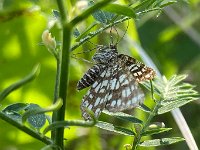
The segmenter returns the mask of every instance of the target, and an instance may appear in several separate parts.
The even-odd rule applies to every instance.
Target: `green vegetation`
[[[115,4],[113,0],[90,1],[65,1],[59,0],[55,1],[49,0],[45,1],[33,0],[5,0],[0,2],[0,69],[0,107],[0,150],[11,149],[29,150],[36,149],[46,149],[95,150],[124,149],[128,150],[141,149],[175,149],[183,149],[187,147],[196,150],[200,140],[199,131],[198,107],[199,103],[199,87],[194,86],[200,83],[199,77],[200,71],[199,67],[200,37],[195,27],[198,26],[200,16],[198,12],[200,0],[191,1],[155,0],[121,1]],[[153,81],[143,82],[141,86],[145,92],[146,98],[143,106],[130,111],[113,113],[104,111],[98,120],[93,116],[93,112],[88,111],[92,117],[92,121],[84,121],[81,117],[80,105],[82,97],[88,89],[78,92],[75,86],[83,74],[91,65],[91,58],[97,45],[107,45],[118,42],[119,53],[123,53],[134,57],[155,69],[157,74]],[[180,119],[183,112],[187,123]],[[188,131],[187,125],[191,128]]]

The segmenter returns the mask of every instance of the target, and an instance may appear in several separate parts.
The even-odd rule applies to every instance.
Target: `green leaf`
[[[44,113],[40,114],[31,114],[26,117],[28,117],[27,120],[29,124],[35,128],[39,128],[43,127],[46,122],[46,117]],[[31,104],[26,108],[29,112],[40,109],[40,106],[36,104]]]
[[[20,111],[24,110],[27,106],[29,104],[21,103],[16,103],[9,105],[2,110],[3,114],[4,113],[9,117],[17,121],[20,121],[21,122],[22,117],[20,113]]]
[[[158,128],[156,129],[150,129],[142,133],[142,136],[147,136],[155,134],[159,134],[160,133],[166,132],[172,129],[173,128]]]
[[[149,81],[145,81],[141,82],[142,87],[143,86],[150,91],[151,91],[151,85]],[[159,91],[157,87],[156,89],[156,83],[152,81],[153,86],[153,90],[154,94],[157,93],[155,94],[161,95],[160,91]],[[156,81],[159,82],[158,80],[160,80],[156,78]],[[151,111],[151,110],[150,109],[150,111]]]
[[[170,138],[164,138],[160,139],[148,140],[144,141],[139,144],[139,146],[145,147],[158,146],[168,145],[183,141],[184,141],[184,139],[180,137],[174,137]]]
[[[89,127],[91,127],[95,125],[96,121],[96,120],[91,121],[75,120],[70,120],[66,121],[60,121],[54,122],[45,128],[43,132],[44,135],[48,132],[52,130],[54,130],[58,128],[73,126]]]
[[[5,89],[1,92],[0,93],[0,101],[1,101],[8,95],[15,90],[21,87],[27,83],[31,81],[37,77],[39,73],[40,69],[40,65],[38,65],[35,67],[34,68],[31,73],[21,80],[11,85]]]
[[[162,8],[168,6],[177,2],[178,1],[172,0],[166,0],[168,1],[161,2],[160,7]]]
[[[92,15],[95,19],[101,23],[106,24],[110,22],[113,18],[115,15],[115,14],[108,12],[100,10],[96,10],[93,14],[92,12]],[[89,6],[94,5],[94,1],[90,1],[89,4]]]
[[[182,106],[192,101],[199,99],[200,98],[189,97],[187,98],[183,98],[180,100],[173,101],[168,103],[164,105],[159,108],[157,113],[160,114],[162,114],[170,111],[177,108]]]
[[[73,26],[74,26],[85,19],[97,10],[101,9],[101,8],[106,6],[106,5],[112,1],[113,0],[102,0],[104,1],[100,1],[96,3],[87,9],[79,15],[73,19],[71,20],[70,25]]]
[[[24,123],[28,117],[34,115],[38,114],[42,114],[46,112],[49,112],[57,110],[63,105],[62,99],[58,99],[55,104],[52,105],[46,108],[36,107],[31,107],[31,110],[30,108],[26,108],[29,109],[23,114],[22,118],[22,122]]]
[[[148,113],[152,112],[151,111],[151,109],[145,105],[143,104],[141,104],[141,106],[140,104],[138,108]]]
[[[2,110],[2,112],[10,112],[14,111],[17,112],[25,109],[26,108],[28,104],[24,103],[15,103],[10,105],[9,105]]]
[[[186,75],[173,75],[168,81],[164,76],[163,79],[157,79],[155,80],[157,81],[153,82],[154,92],[156,91],[156,93],[161,97],[161,101],[160,104],[161,104],[160,108],[158,110],[158,114],[162,114],[170,111],[174,109],[182,106],[190,102],[198,99],[199,97],[199,93],[192,88],[196,87],[190,84],[181,82],[188,76]],[[147,83],[143,84],[149,89],[150,89],[150,87]]]
[[[130,115],[122,112],[118,112],[114,113],[107,111],[103,111],[105,114],[115,117],[122,120],[128,121],[134,123],[142,124],[143,122],[141,120]]]
[[[134,132],[128,129],[122,127],[116,126],[115,126],[112,124],[105,122],[99,121],[95,126],[108,131],[114,132],[120,134],[131,136],[133,136],[136,134]]]
[[[108,4],[107,6],[103,8],[103,10],[114,13],[119,14],[117,15],[122,15],[127,16],[133,18],[137,17],[136,16],[135,12],[134,11],[131,7],[126,6],[117,4]]]

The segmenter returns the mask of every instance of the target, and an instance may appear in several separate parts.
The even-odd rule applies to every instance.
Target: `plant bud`
[[[152,123],[150,126],[149,124],[149,129],[163,128],[165,127],[165,124],[162,122],[156,122]]]
[[[44,44],[52,54],[54,50],[55,52],[56,46],[56,44],[55,37],[52,38],[51,33],[50,34],[49,30],[45,30],[42,35],[42,40]]]

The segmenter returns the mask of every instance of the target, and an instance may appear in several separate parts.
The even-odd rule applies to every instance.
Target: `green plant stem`
[[[62,47],[59,53],[59,55],[57,61],[57,67],[56,82],[54,96],[54,104],[60,97],[63,101],[63,104],[61,108],[55,111],[54,112],[52,118],[52,122],[61,121],[63,121],[65,118],[65,111],[67,98],[66,100],[68,85],[69,65],[70,44],[71,38],[71,32],[72,28],[70,24],[67,23],[67,16],[66,11],[64,5],[64,1],[62,0],[57,0],[57,3],[61,17],[61,21],[63,29],[62,36]],[[55,145],[56,145],[62,149],[64,149],[64,127],[62,128],[58,128],[54,130],[56,131],[52,131],[51,137]]]
[[[50,140],[48,137],[42,135],[37,132],[36,132],[33,130],[14,120],[11,118],[10,118],[5,114],[1,112],[0,113],[0,118],[10,124],[14,126],[20,130],[35,138],[36,139],[37,139],[43,142],[44,143],[50,145],[48,144],[52,144],[51,138]]]
[[[63,44],[62,49],[60,52],[60,59],[58,62],[57,74],[56,85],[57,86],[55,91],[54,102],[60,98],[63,100],[63,104],[61,108],[59,110],[55,111],[53,115],[52,122],[58,121],[62,121],[66,118],[65,117],[66,99],[68,86],[67,87],[68,82],[69,68],[69,63],[70,45],[71,32],[71,28],[67,23],[64,27],[63,25]],[[52,138],[55,144],[64,149],[63,140],[64,142],[64,128],[59,128],[52,132]]]
[[[142,133],[144,133],[148,128],[150,124],[152,119],[157,113],[159,106],[160,108],[160,102],[162,101],[158,101],[155,106],[152,112],[151,111],[147,119],[147,120],[140,131],[138,131],[140,132],[136,134],[132,145],[132,150],[136,150],[138,145],[139,145],[142,135]]]

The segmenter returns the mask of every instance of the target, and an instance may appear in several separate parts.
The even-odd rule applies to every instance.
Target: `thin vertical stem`
[[[71,32],[72,28],[71,27],[67,22],[67,18],[66,11],[65,9],[63,0],[57,0],[57,2],[61,18],[62,28],[63,26],[62,35],[62,48],[60,51],[59,56],[57,62],[57,70],[56,81],[54,97],[54,104],[60,97],[63,101],[63,104],[61,108],[53,113],[52,120],[52,122],[58,121],[62,121],[65,119],[66,103],[67,99],[66,99],[68,87],[69,66],[69,62],[70,60],[69,56],[70,50]],[[64,149],[64,128],[59,128],[52,131],[51,137],[55,145],[56,145],[62,149]]]
[[[140,131],[140,132],[136,134],[138,135],[136,135],[132,145],[132,150],[136,150],[138,145],[139,144],[142,137],[142,133],[144,133],[147,129],[151,122],[151,121],[156,114],[158,110],[158,109],[160,106],[160,102],[161,101],[157,102],[153,110],[149,115],[147,119],[147,120],[143,126],[143,127]]]

